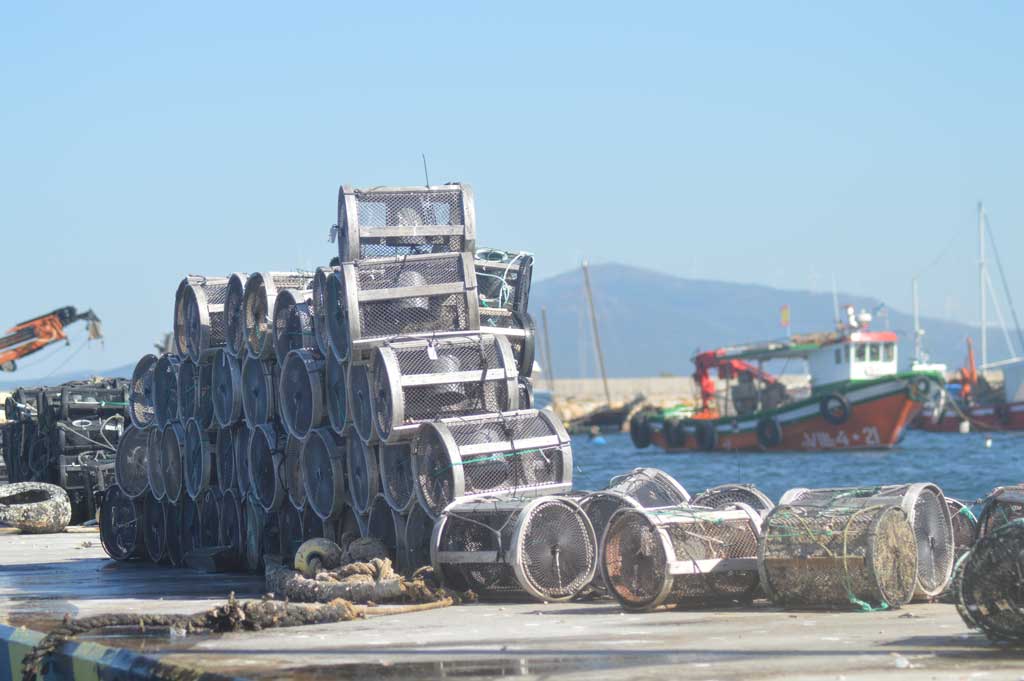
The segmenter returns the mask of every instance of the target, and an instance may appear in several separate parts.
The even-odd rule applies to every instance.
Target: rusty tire
[[[69,498],[65,490],[55,485],[32,482],[22,482],[10,484],[0,485],[0,523],[16,527],[25,533],[42,534],[62,532],[70,522],[72,512]]]

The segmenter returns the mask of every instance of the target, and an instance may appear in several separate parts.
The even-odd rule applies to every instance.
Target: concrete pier
[[[490,603],[332,624],[236,634],[170,637],[166,631],[113,632],[87,636],[61,650],[53,678],[197,678],[308,679],[480,679],[498,677],[581,679],[874,679],[889,673],[905,679],[1024,679],[1024,652],[991,646],[982,635],[967,630],[951,604],[915,604],[899,610],[875,612],[786,612],[761,601],[751,607],[624,614],[614,602],[605,600],[562,604]],[[207,609],[234,591],[241,597],[260,595],[261,577],[206,574],[152,565],[116,563],[105,558],[96,532],[81,531],[49,536],[20,535],[0,530],[0,625],[0,658],[0,679],[19,679],[21,654],[64,614],[83,616],[107,613],[191,613]]]

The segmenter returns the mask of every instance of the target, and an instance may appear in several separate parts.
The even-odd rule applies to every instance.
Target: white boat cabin
[[[887,331],[880,332],[856,331],[834,343],[826,344],[807,354],[808,367],[811,375],[811,386],[815,387],[839,382],[875,379],[896,374],[898,358],[897,337],[895,333]]]

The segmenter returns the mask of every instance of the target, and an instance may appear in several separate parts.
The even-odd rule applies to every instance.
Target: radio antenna
[[[427,187],[430,187],[429,177],[426,156],[425,158],[425,153],[421,153],[426,184]]]

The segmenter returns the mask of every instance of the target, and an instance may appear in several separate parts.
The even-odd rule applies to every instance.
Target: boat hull
[[[971,431],[987,432],[1002,431],[1024,431],[1024,401],[994,405],[983,405],[961,408],[969,423]],[[942,417],[934,422],[928,413],[922,413],[914,420],[913,427],[924,431],[940,433],[959,433],[961,423],[965,419],[953,409],[946,409]]]
[[[705,420],[690,419],[683,422],[685,437],[682,447],[669,446],[664,429],[651,429],[651,443],[670,452],[698,451],[707,450],[697,444],[696,430],[699,423],[714,424],[718,436],[712,451],[734,452],[745,451],[823,451],[891,448],[900,440],[906,427],[921,410],[923,404],[912,396],[906,379],[895,378],[860,387],[850,387],[842,392],[850,408],[845,420],[837,425],[824,418],[820,404],[822,397],[816,396],[770,412],[756,414],[746,417]],[[767,418],[777,421],[781,435],[777,444],[767,446],[758,433],[758,425]]]

